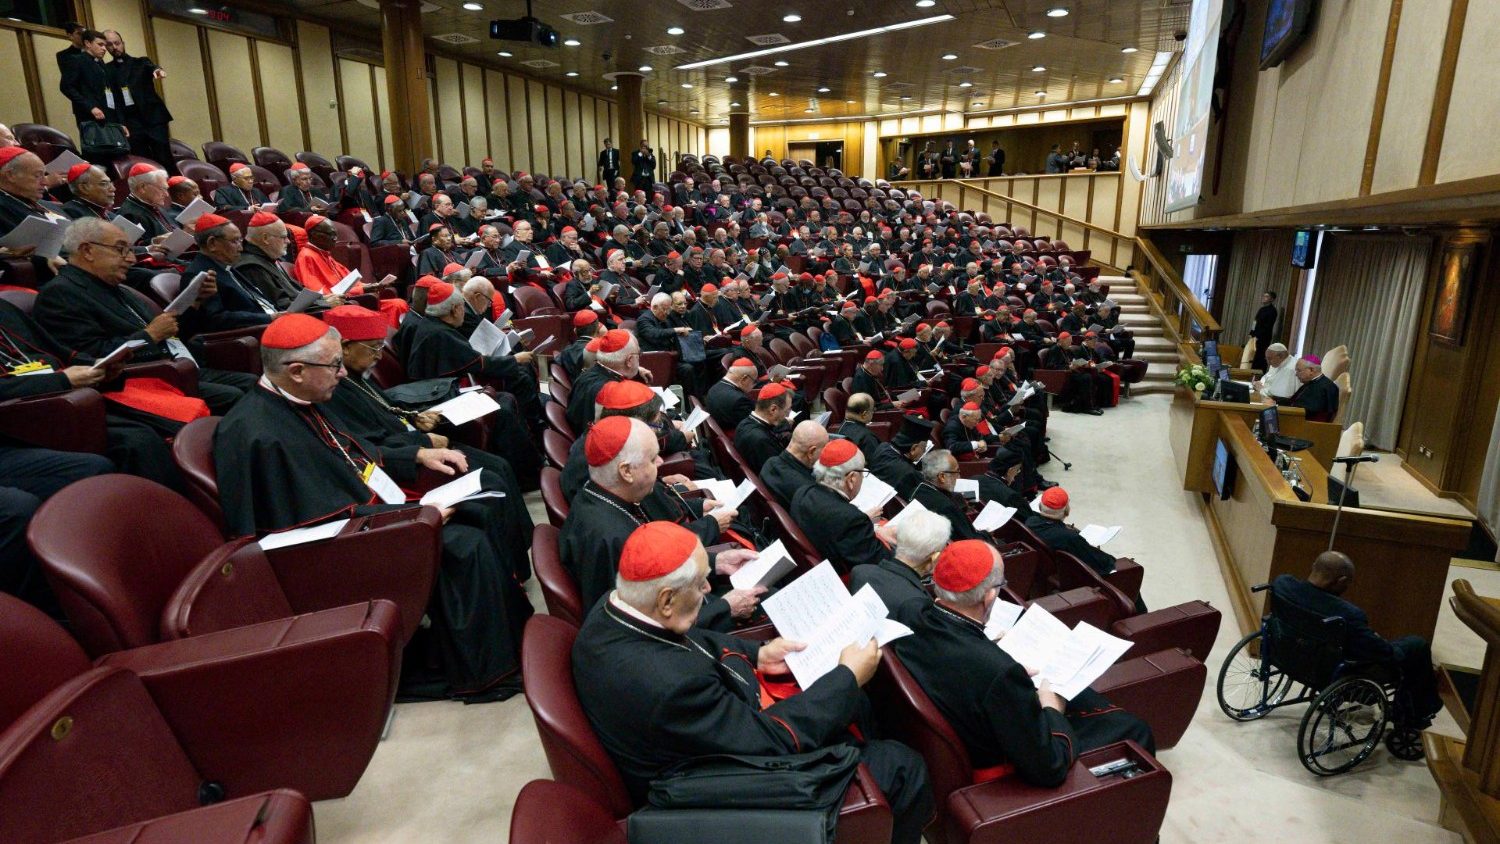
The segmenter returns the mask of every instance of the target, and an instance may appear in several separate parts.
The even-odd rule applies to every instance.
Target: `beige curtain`
[[[1366,442],[1388,452],[1395,447],[1419,324],[1425,282],[1433,245],[1429,237],[1342,235],[1325,235],[1315,282],[1307,332],[1307,349],[1319,355],[1341,344],[1347,345],[1352,363],[1350,371],[1352,396],[1344,424],[1363,421]]]
[[[1478,515],[1489,526],[1491,533],[1500,535],[1500,410],[1497,414],[1492,430],[1477,503]],[[1495,559],[1500,562],[1500,552]]]
[[[1249,336],[1262,295],[1267,290],[1274,291],[1277,298],[1275,303],[1281,315],[1276,336],[1284,341],[1286,328],[1285,319],[1297,269],[1290,264],[1294,231],[1282,229],[1236,232],[1231,249],[1221,322],[1225,342],[1240,344]]]

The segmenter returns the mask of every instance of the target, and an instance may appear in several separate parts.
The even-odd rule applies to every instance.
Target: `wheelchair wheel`
[[[1422,759],[1424,755],[1421,734],[1421,730],[1409,727],[1393,727],[1385,737],[1385,743],[1388,750],[1392,755],[1404,761],[1416,761]]]
[[[1262,717],[1277,706],[1286,696],[1292,684],[1291,678],[1273,666],[1264,664],[1259,656],[1261,631],[1251,633],[1238,642],[1227,656],[1219,674],[1217,685],[1217,696],[1220,707],[1229,717],[1237,721],[1251,721]]]
[[[1353,677],[1337,681],[1319,694],[1309,707],[1302,720],[1298,736],[1298,751],[1301,762],[1310,772],[1322,776],[1330,776],[1348,771],[1368,758],[1379,743],[1387,722],[1387,698],[1385,690],[1379,683],[1367,678]]]

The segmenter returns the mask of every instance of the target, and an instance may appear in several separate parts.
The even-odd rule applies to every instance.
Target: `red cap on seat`
[[[602,408],[613,410],[627,410],[647,403],[656,395],[651,388],[640,382],[631,380],[612,381],[602,387],[595,400]]]
[[[227,219],[211,212],[202,214],[194,223],[194,232],[200,232],[226,225],[231,221]]]
[[[595,423],[586,436],[585,451],[588,464],[593,467],[605,465],[619,455],[629,438],[632,428],[632,418],[623,416],[615,416],[602,419]]]
[[[323,314],[323,320],[329,326],[338,329],[342,339],[351,341],[384,340],[387,329],[387,320],[378,312],[356,305],[346,304],[334,308]]]
[[[625,580],[635,582],[654,580],[672,573],[682,566],[691,558],[700,541],[694,533],[675,523],[666,521],[654,521],[636,528],[627,539],[622,549],[619,564],[619,576]]]
[[[847,463],[859,453],[859,448],[849,439],[835,439],[830,441],[820,454],[818,463],[826,467],[836,467]]]
[[[940,555],[933,572],[934,584],[949,592],[956,593],[967,592],[982,583],[994,570],[993,548],[981,539],[959,540],[951,544]]]
[[[606,353],[612,353],[624,349],[629,343],[632,338],[631,332],[621,329],[611,329],[602,338],[599,351]]]
[[[306,314],[298,313],[279,316],[269,324],[261,336],[260,343],[262,347],[276,349],[293,349],[300,348],[318,340],[325,335],[330,325],[315,317]]]
[[[586,309],[575,313],[572,320],[574,328],[581,328],[595,323],[599,320],[597,316],[592,310]]]
[[[1044,507],[1053,510],[1061,510],[1067,507],[1069,503],[1069,495],[1061,486],[1049,488],[1045,491],[1041,498],[1041,502]]]
[[[791,390],[786,384],[778,382],[774,382],[766,385],[760,389],[757,396],[758,400],[769,400],[778,398]]]

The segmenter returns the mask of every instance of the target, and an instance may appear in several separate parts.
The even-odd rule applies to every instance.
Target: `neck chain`
[[[612,620],[629,630],[650,639],[691,653],[696,652],[714,664],[716,668],[723,668],[718,660],[698,643],[686,635],[682,637],[686,644],[665,638],[639,626],[631,624],[612,612],[607,612],[608,617]],[[748,685],[748,681],[736,672],[726,669],[720,672],[733,677],[742,685]]]
[[[584,491],[630,518],[637,526],[643,525],[644,521],[616,502],[609,496],[602,494],[594,489],[592,480],[584,487]],[[636,509],[639,509],[639,505],[635,505]]]
[[[348,379],[355,387],[367,395],[385,409],[403,419],[408,420],[418,416],[419,412],[405,410],[391,405],[378,390],[370,386],[363,377]]]

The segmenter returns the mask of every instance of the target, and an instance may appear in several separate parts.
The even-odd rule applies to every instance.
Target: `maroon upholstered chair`
[[[558,544],[560,530],[552,525],[538,525],[534,528],[532,548],[532,561],[549,615],[567,622],[575,627],[581,626],[589,608],[583,605],[582,597],[572,576],[562,565]]]
[[[174,166],[182,161],[189,160],[198,160],[198,153],[188,144],[178,139],[172,138],[169,142],[169,147]]]
[[[211,164],[196,160],[183,160],[176,163],[179,174],[194,181],[198,186],[201,194],[207,202],[212,196],[213,192],[229,183],[227,176],[223,170]]]
[[[249,835],[259,844],[314,844],[314,832],[311,807],[304,796],[288,789],[280,789],[135,823],[71,840],[63,844],[175,844],[186,840],[207,844],[243,844]]]
[[[282,187],[282,180],[279,174],[267,168],[254,164],[250,164],[254,178],[254,187],[259,189],[269,198],[274,200]]]
[[[566,465],[572,444],[564,435],[550,428],[543,431],[543,452],[549,464],[560,471]],[[558,402],[549,402],[547,406],[559,406]]]
[[[579,703],[571,672],[571,651],[578,630],[561,619],[539,615],[528,620],[522,648],[523,683],[554,780],[587,793],[618,820],[636,810],[613,761],[601,745]],[[848,791],[839,818],[835,841],[844,844],[889,840],[891,828],[890,809],[865,766],[861,765]]]
[[[626,834],[616,819],[592,797],[569,785],[548,780],[535,780],[525,785],[518,795],[512,812],[509,841],[513,844],[627,844]]]
[[[0,436],[32,446],[59,450],[103,454],[108,450],[105,400],[93,389],[83,388],[49,395],[0,401]]]
[[[562,310],[548,293],[530,285],[525,285],[514,288],[513,294],[521,311],[517,316],[527,317],[551,314],[561,314]]]
[[[202,144],[203,160],[221,170],[224,175],[228,176],[230,166],[235,163],[252,164],[250,158],[243,152],[237,148],[221,141],[209,141]]]
[[[78,147],[67,133],[43,124],[27,123],[17,123],[12,126],[12,131],[19,144],[34,153],[44,162],[49,162],[65,151],[79,154]]]
[[[279,181],[292,164],[292,160],[287,154],[280,150],[269,146],[259,146],[252,149],[253,163],[257,166],[266,170],[273,174]]]
[[[334,170],[333,164],[325,157],[317,153],[303,150],[295,155],[297,161],[308,165],[310,169],[327,183],[331,183],[331,175]]]
[[[677,360],[678,356],[677,352],[663,351],[641,352],[639,365],[642,370],[650,372],[652,377],[651,383],[655,386],[664,387],[675,382]]]
[[[540,485],[544,506],[551,524],[560,529],[570,512],[570,504],[562,492],[560,471],[550,466],[544,466],[540,472]]]

